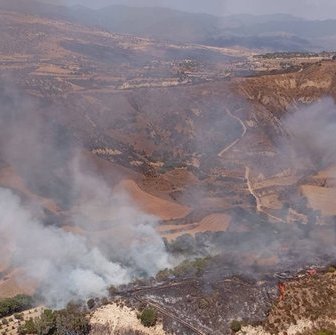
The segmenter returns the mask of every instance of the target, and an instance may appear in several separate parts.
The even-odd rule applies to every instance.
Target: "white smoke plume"
[[[94,222],[94,214],[96,210],[108,212],[107,216],[111,215],[112,231],[106,230],[96,241],[92,241],[89,234],[80,235],[65,231],[60,227],[45,226],[29,212],[29,208],[25,208],[18,197],[8,190],[0,188],[0,235],[3,243],[7,243],[12,266],[22,268],[25,279],[31,279],[37,282],[40,290],[48,305],[57,307],[61,307],[71,300],[106,294],[106,289],[111,285],[119,285],[129,282],[135,274],[144,273],[151,276],[163,268],[169,266],[169,262],[163,242],[154,230],[155,218],[146,215],[131,206],[124,197],[115,196],[111,193],[104,193],[104,199],[100,197],[102,193],[95,194],[93,201],[85,203],[86,209],[85,213],[81,211],[72,218],[84,228],[90,229],[89,225],[94,225],[100,222]],[[89,218],[88,213],[93,216]]]
[[[336,148],[334,144],[336,140],[336,106],[333,98],[324,98],[319,101],[307,106],[302,107],[297,110],[291,111],[284,119],[284,126],[288,133],[289,137],[287,142],[284,147],[289,156],[287,156],[296,168],[307,169],[316,169],[336,163]]]
[[[10,259],[9,264],[13,269],[20,268],[24,278],[19,278],[19,284],[27,279],[36,283],[41,294],[49,306],[62,307],[71,300],[104,295],[110,285],[126,284],[138,275],[152,276],[161,269],[169,266],[169,258],[163,241],[154,229],[158,219],[142,212],[119,186],[116,190],[89,168],[83,158],[78,158],[80,150],[52,118],[52,116],[45,117],[39,113],[39,106],[29,98],[21,96],[14,88],[0,88],[0,167],[10,166],[25,183],[30,191],[45,199],[51,199],[59,208],[61,215],[53,224],[46,224],[45,216],[36,201],[22,197],[20,191],[0,188],[0,243],[6,246],[7,253],[0,260]]]
[[[138,271],[151,275],[155,274],[158,270],[169,265],[168,258],[162,241],[153,228],[155,219],[142,213],[131,206],[121,197],[106,193],[107,198],[100,198],[101,194],[97,194],[93,202],[86,202],[86,213],[81,212],[74,217],[77,222],[83,214],[81,227],[88,227],[99,222],[93,222],[94,218],[86,217],[87,213],[93,214],[95,210],[113,212],[113,225],[114,233],[107,231],[103,238],[99,238],[97,245],[90,240],[89,236],[84,236],[67,232],[58,227],[46,226],[33,217],[28,208],[24,208],[19,198],[10,191],[0,188],[0,236],[10,244],[8,249],[11,256],[11,265],[22,268],[25,276],[29,279],[36,280],[44,297],[49,305],[60,307],[72,299],[85,298],[94,295],[101,295],[106,293],[106,288],[111,285],[118,285],[129,282]],[[99,201],[104,202],[96,207]]]

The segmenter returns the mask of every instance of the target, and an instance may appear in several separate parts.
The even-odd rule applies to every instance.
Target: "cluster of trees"
[[[209,256],[209,257],[198,258],[191,260],[186,260],[181,263],[173,269],[165,269],[158,272],[156,276],[156,280],[163,281],[167,280],[171,278],[191,276],[200,276],[203,274],[207,267],[211,265],[213,258]]]
[[[324,55],[322,54],[307,52],[276,52],[274,53],[268,53],[260,55],[255,56],[255,58],[264,59],[287,58],[305,58],[320,57]],[[326,56],[325,53],[324,56]]]
[[[19,329],[19,334],[22,335],[32,334],[41,335],[67,335],[71,334],[80,335],[85,335],[89,334],[90,330],[89,320],[86,316],[86,312],[79,306],[74,304],[70,304],[64,309],[59,311],[45,310],[39,318],[32,319],[32,318],[25,322]]]
[[[130,328],[124,329],[117,329],[112,332],[114,333],[111,333],[111,325],[109,324],[105,324],[107,325],[97,325],[94,327],[96,328],[91,331],[91,335],[112,335],[110,334],[117,335],[144,335],[149,334],[142,331],[136,330]]]
[[[78,305],[74,304],[69,304],[65,309],[58,311],[44,310],[41,316],[35,319],[31,318],[19,327],[19,334],[23,335],[87,335],[90,333],[91,329],[86,311]],[[142,310],[138,317],[143,325],[147,327],[152,327],[156,325],[158,317],[156,310],[148,307]],[[105,330],[100,329],[98,334],[105,334]],[[126,331],[125,334],[133,334],[133,332]],[[96,333],[96,329],[92,329],[94,334]],[[106,331],[110,328],[106,327]],[[124,334],[122,331],[120,334]]]
[[[33,298],[29,296],[25,295],[18,295],[12,298],[1,299],[0,302],[0,318],[6,317],[11,315],[15,313],[19,313],[25,310],[32,308],[34,303]]]

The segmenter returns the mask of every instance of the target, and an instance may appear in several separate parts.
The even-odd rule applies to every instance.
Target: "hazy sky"
[[[92,7],[102,7],[111,4],[122,4],[142,6],[163,6],[191,12],[204,12],[222,16],[239,13],[258,14],[286,13],[296,16],[312,18],[317,19],[336,18],[336,0],[60,0],[69,3],[80,3]]]

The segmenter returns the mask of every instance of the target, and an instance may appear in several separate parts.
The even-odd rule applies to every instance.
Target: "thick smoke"
[[[11,266],[22,269],[23,279],[32,280],[38,284],[39,290],[49,306],[62,307],[70,300],[105,294],[109,285],[118,285],[129,282],[133,277],[141,275],[152,275],[161,269],[170,265],[163,241],[155,231],[156,218],[143,213],[132,202],[127,195],[120,187],[114,190],[90,170],[71,140],[54,121],[40,116],[39,105],[26,98],[21,97],[12,89],[2,89],[0,99],[2,103],[0,123],[1,139],[1,157],[3,166],[7,165],[14,169],[32,191],[42,197],[54,200],[62,213],[62,219],[56,220],[57,224],[47,225],[42,210],[36,210],[38,204],[22,199],[9,190],[0,187],[0,242],[7,246]]]
[[[119,284],[129,279],[129,275],[126,269],[119,265],[111,262],[96,248],[89,246],[85,238],[64,232],[61,228],[44,227],[42,223],[33,218],[28,209],[21,207],[20,199],[8,190],[0,189],[0,206],[1,218],[0,233],[9,241],[12,259],[11,260],[12,265],[23,267],[25,275],[40,282],[44,288],[49,302],[58,304],[75,297],[83,297],[95,293],[102,293],[108,284]]]
[[[336,107],[334,101],[330,98],[324,98],[322,100],[294,111],[290,111],[289,115],[284,120],[284,126],[288,134],[287,142],[284,145],[285,151],[289,154],[290,160],[297,169],[304,169],[308,170],[321,168],[336,163],[336,148],[334,144],[336,140]]]
[[[263,190],[254,189],[255,194],[259,199],[269,194],[278,196],[280,206],[276,208],[268,208],[261,203],[260,209],[253,213],[257,204],[253,202],[251,207],[239,206],[230,209],[231,224],[226,232],[196,234],[195,239],[191,236],[181,236],[172,243],[172,249],[187,250],[198,255],[207,252],[211,255],[222,255],[221,259],[215,264],[216,269],[212,273],[223,275],[239,273],[245,275],[258,276],[266,271],[295,271],[309,265],[324,265],[335,260],[336,250],[336,234],[335,217],[323,217],[316,208],[312,208],[300,190],[301,182],[319,171],[336,163],[336,107],[334,101],[330,98],[324,98],[312,104],[290,109],[281,121],[283,131],[287,136],[281,135],[281,139],[276,138],[276,128],[266,135],[273,136],[275,144],[273,148],[275,153],[271,158],[260,156],[249,158],[243,157],[240,162],[250,167],[253,172],[251,179],[252,189],[257,178],[264,178],[257,174],[261,171],[272,172],[267,176],[271,181]],[[285,176],[283,185],[272,185],[272,179],[276,175],[283,175],[291,174],[294,182],[286,183]],[[235,153],[236,157],[247,148],[240,146]],[[203,194],[195,192],[200,198],[201,202],[204,198]],[[247,129],[247,136],[254,136]],[[211,152],[210,147],[202,152]],[[235,138],[241,138],[238,131]],[[223,157],[230,155],[230,150]],[[260,141],[259,133],[256,140]]]
[[[100,239],[98,246],[91,242],[88,237],[66,232],[61,228],[50,226],[45,226],[31,215],[29,208],[23,208],[19,198],[10,191],[5,189],[0,189],[0,236],[8,243],[11,256],[11,266],[23,268],[25,278],[36,280],[39,284],[41,292],[49,305],[60,307],[72,299],[85,298],[94,295],[104,294],[108,285],[119,285],[127,282],[140,271],[147,274],[152,275],[162,268],[169,265],[162,241],[156,234],[152,226],[154,219],[143,214],[132,208],[124,201],[110,194],[110,208],[106,207],[99,209],[113,211],[115,233],[107,231],[105,239]],[[87,218],[86,224],[94,224],[97,222],[89,222]],[[90,201],[87,206],[95,206]]]

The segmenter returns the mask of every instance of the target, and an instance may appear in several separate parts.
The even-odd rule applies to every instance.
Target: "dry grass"
[[[93,328],[92,335],[100,335],[104,334],[108,335],[117,334],[132,334],[133,331],[134,334],[149,335],[167,335],[160,324],[156,326],[151,328],[147,328],[142,325],[140,321],[137,317],[137,312],[125,306],[119,306],[116,304],[111,304],[102,307],[95,311],[91,317],[91,324]]]
[[[22,314],[23,318],[22,320],[17,320],[12,314],[12,316],[0,319],[0,335],[18,335],[18,329],[20,325],[31,318],[35,318],[39,317],[42,313],[44,309],[44,307],[40,306],[17,314]],[[9,323],[7,325],[3,324],[4,320]]]
[[[172,201],[161,199],[143,191],[134,181],[130,180],[125,180],[120,183],[120,188],[125,190],[134,200],[137,205],[141,208],[148,213],[156,216],[164,220],[168,220],[180,218],[184,217],[190,213],[190,208],[186,207]]]
[[[194,235],[198,233],[209,232],[216,232],[225,231],[229,228],[231,219],[230,215],[222,214],[212,214],[207,216],[199,222],[183,225],[171,225],[159,226],[158,230],[160,234],[169,240],[173,240],[182,235],[187,234]]]
[[[335,331],[336,327],[336,272],[331,271],[326,273],[313,276],[307,275],[303,278],[291,281],[285,284],[285,293],[283,299],[279,299],[270,312],[269,316],[262,326],[257,327],[245,326],[240,334],[259,335],[270,335],[277,334],[286,335],[316,334],[316,331],[323,329]]]
[[[321,211],[323,215],[327,216],[331,216],[336,215],[336,208],[335,204],[336,192],[336,188],[327,188],[316,186],[306,185],[301,186],[301,190],[304,196],[307,197],[309,204],[313,209]]]

